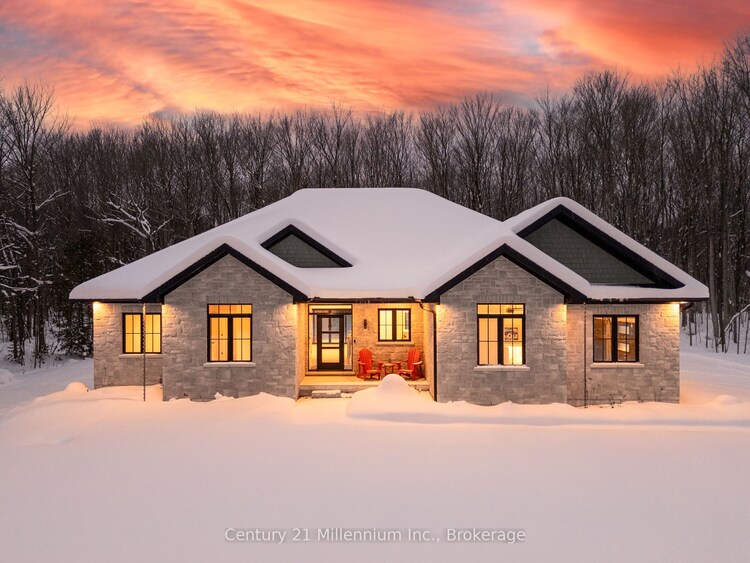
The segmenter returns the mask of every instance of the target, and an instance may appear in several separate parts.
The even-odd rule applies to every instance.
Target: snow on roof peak
[[[110,300],[139,300],[221,246],[227,245],[310,298],[364,299],[369,298],[422,298],[504,244],[512,248],[590,298],[628,298],[681,299],[706,297],[707,291],[704,286],[614,228],[574,201],[566,198],[555,198],[502,222],[454,203],[425,190],[410,188],[324,188],[298,190],[291,196],[81,284],[70,293],[71,299]],[[614,287],[598,288],[517,236],[518,232],[560,205],[637,251],[687,285],[687,290],[657,290],[652,288]],[[346,268],[297,268],[263,248],[261,244],[290,225],[295,227],[352,265]]]

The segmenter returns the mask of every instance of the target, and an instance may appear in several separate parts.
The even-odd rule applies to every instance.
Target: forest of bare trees
[[[51,88],[30,83],[0,92],[0,339],[9,341],[8,353],[14,361],[40,363],[53,351],[87,355],[91,348],[90,305],[67,301],[68,291],[78,283],[273,202],[301,188],[407,186],[422,188],[502,220],[546,199],[560,195],[570,197],[707,284],[711,292],[708,308],[712,343],[719,351],[746,341],[750,289],[750,39],[733,42],[715,64],[648,84],[636,82],[621,72],[609,70],[583,76],[565,96],[542,95],[532,108],[511,106],[488,94],[477,94],[452,104],[425,111],[357,114],[346,108],[232,115],[204,111],[172,117],[151,117],[133,129],[107,127],[75,132],[57,113]]]

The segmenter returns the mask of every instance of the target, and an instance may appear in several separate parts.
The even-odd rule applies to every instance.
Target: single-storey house
[[[367,348],[378,362],[405,362],[409,349],[420,349],[423,378],[414,382],[439,402],[465,400],[476,404],[565,402],[576,405],[626,400],[679,402],[679,307],[708,298],[708,288],[570,199],[555,198],[501,222],[422,190],[401,188],[303,189],[280,201],[81,284],[71,292],[70,299],[93,301],[95,387],[162,383],[164,400],[185,397],[203,401],[216,395],[243,396],[262,392],[295,398],[316,388],[356,386],[359,352]]]

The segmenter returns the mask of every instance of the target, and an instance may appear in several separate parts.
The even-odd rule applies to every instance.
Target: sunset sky
[[[53,84],[60,108],[74,118],[76,127],[109,122],[133,124],[152,112],[170,112],[209,108],[224,112],[329,105],[335,101],[362,111],[428,107],[479,90],[496,92],[509,102],[528,102],[548,87],[555,92],[563,91],[586,70],[615,66],[638,78],[650,78],[711,60],[728,40],[750,30],[749,0],[672,0],[507,0],[454,2],[447,0],[153,0],[1,0],[0,5],[0,75],[6,88],[25,79]]]

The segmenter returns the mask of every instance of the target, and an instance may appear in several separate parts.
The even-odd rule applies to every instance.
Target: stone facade
[[[425,310],[421,311],[423,322],[423,332],[424,354],[423,358],[424,364],[424,374],[429,386],[429,391],[433,399],[435,395],[434,388],[435,360],[434,353],[434,320],[433,313],[428,311],[436,311],[436,304],[425,304]]]
[[[438,340],[437,392],[439,401],[465,400],[477,404],[567,402],[582,405],[584,373],[591,405],[629,400],[679,402],[679,308],[678,304],[628,305],[564,305],[561,294],[502,256],[443,294],[440,305],[426,304],[428,309],[437,311]],[[294,304],[290,295],[232,257],[226,256],[167,295],[164,305],[148,304],[147,313],[162,313],[162,354],[146,354],[147,385],[163,382],[164,398],[212,399],[216,393],[238,397],[262,392],[297,398],[300,382],[308,371],[308,304]],[[352,308],[354,374],[360,348],[370,348],[376,360],[405,361],[409,348],[420,348],[430,392],[434,394],[433,315],[413,303],[353,304]],[[142,304],[95,303],[94,308],[94,386],[141,385],[143,380],[143,356],[123,354],[123,312],[142,313]],[[477,303],[523,303],[526,308],[526,357],[524,366],[477,366]],[[252,362],[207,363],[207,305],[211,303],[252,303]],[[593,315],[637,315],[639,319],[639,362],[632,364],[598,364],[593,362]],[[378,312],[382,308],[411,308],[411,342],[378,342]]]
[[[296,371],[297,389],[305,376],[307,361],[307,348],[306,343],[308,322],[307,321],[307,304],[303,303],[296,304],[297,323],[295,344],[296,348]]]
[[[440,402],[462,400],[477,404],[496,404],[506,401],[522,403],[567,402],[567,388],[566,320],[563,295],[505,258],[500,257],[442,295],[438,311],[438,338],[437,397]],[[525,366],[477,366],[477,303],[523,303],[526,308],[526,351]]]
[[[571,405],[582,405],[584,396],[584,373],[585,369],[590,405],[625,401],[646,401],[679,402],[679,304],[654,304],[624,305],[567,305],[568,358],[568,400]],[[639,361],[633,364],[621,363],[593,363],[593,315],[637,315],[639,320]],[[585,341],[586,347],[584,352],[584,307],[586,316]]]
[[[164,399],[188,397],[199,400],[212,399],[217,392],[226,396],[240,397],[264,392],[276,395],[296,398],[298,393],[296,336],[297,324],[297,308],[289,294],[231,256],[225,256],[167,295],[163,308],[163,333]],[[207,304],[240,303],[253,305],[252,322],[252,362],[207,363]]]
[[[143,385],[143,354],[123,354],[123,313],[142,313],[143,309],[141,304],[98,303],[94,303],[94,333],[93,338],[94,354],[94,388],[114,386]],[[163,354],[146,354],[146,385],[153,385],[161,382],[163,370]],[[162,308],[158,305],[148,304],[146,313],[159,313]]]

